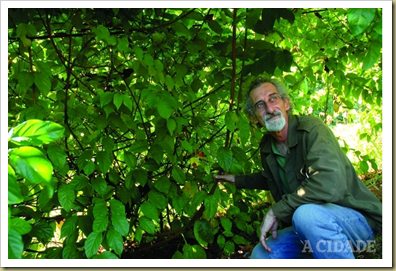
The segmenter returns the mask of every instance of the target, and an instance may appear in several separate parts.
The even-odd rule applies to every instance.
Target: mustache
[[[266,121],[270,119],[272,117],[277,115],[281,115],[282,114],[280,110],[275,110],[272,114],[268,114],[263,117],[263,120]]]

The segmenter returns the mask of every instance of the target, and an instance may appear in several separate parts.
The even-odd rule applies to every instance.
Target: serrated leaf
[[[95,217],[92,227],[94,232],[101,232],[106,231],[109,223],[109,219],[107,215],[101,215],[103,216],[99,216]]]
[[[75,243],[69,243],[71,244],[64,245],[62,252],[62,259],[74,259],[76,255],[77,249],[77,244]]]
[[[213,218],[217,212],[218,204],[218,199],[217,199],[212,195],[208,195],[205,199],[204,203],[205,207],[205,211],[207,214],[208,218]]]
[[[174,168],[173,166],[172,172],[172,176],[176,181],[178,183],[184,185],[186,178],[185,172],[181,169],[179,167],[175,166]]]
[[[101,177],[97,177],[97,178],[92,179],[91,184],[92,182],[92,188],[101,196],[103,196],[106,191],[107,185],[106,181]]]
[[[131,97],[129,95],[125,94],[124,96],[123,94],[123,104],[132,112],[133,107],[131,106],[133,106]]]
[[[148,197],[151,203],[159,209],[165,209],[168,203],[167,199],[165,197],[162,193],[158,192],[155,190],[150,190],[148,194]]]
[[[42,72],[35,72],[34,75],[34,82],[37,87],[40,91],[42,95],[46,97],[50,91],[51,89],[51,78],[46,74]]]
[[[88,176],[92,174],[93,173],[95,169],[95,165],[94,162],[90,161],[89,161],[83,168],[84,173]]]
[[[29,236],[34,237],[35,237],[40,241],[38,242],[46,243],[52,238],[54,237],[54,231],[49,223],[48,223],[44,221],[40,221],[33,225],[32,229],[29,233]]]
[[[186,259],[206,259],[206,253],[204,249],[199,245],[194,245],[192,246],[188,244],[185,244],[183,247],[183,258]]]
[[[99,40],[103,40],[107,41],[110,37],[110,33],[108,29],[104,26],[102,25],[100,25],[96,28],[92,28],[92,31],[95,33]]]
[[[169,118],[172,114],[173,111],[169,104],[168,105],[166,101],[161,101],[158,105],[157,103],[157,108],[159,115],[165,119],[169,119]]]
[[[209,21],[208,20],[208,24],[211,29],[212,30],[217,33],[217,34],[222,35],[223,31],[222,27],[220,25],[217,21],[213,20]]]
[[[88,259],[93,257],[93,256],[97,254],[99,248],[102,242],[102,233],[96,232],[92,232],[88,237],[86,240],[84,245],[85,253]]]
[[[372,8],[350,8],[347,13],[348,23],[351,31],[354,36],[358,35],[364,32],[369,26],[373,20],[374,20],[375,16],[376,9]]]
[[[28,233],[31,231],[32,227],[27,221],[19,217],[15,217],[15,218],[10,219],[8,223],[8,227],[14,229],[21,235],[23,235]]]
[[[17,204],[23,201],[25,199],[24,198],[21,193],[21,189],[16,179],[15,173],[11,166],[9,164],[8,166],[8,204]]]
[[[159,217],[159,213],[157,208],[150,202],[146,201],[140,206],[141,210],[145,216],[149,218],[157,221]]]
[[[230,241],[227,241],[224,247],[224,252],[228,255],[230,255],[234,253],[235,249],[235,245],[233,241],[232,240],[228,240]]]
[[[375,40],[374,39],[371,43],[363,61],[363,70],[368,70],[374,66],[374,65],[378,60],[381,54],[381,52],[382,44],[379,42]]]
[[[96,162],[101,172],[105,174],[109,170],[112,161],[111,152],[103,151],[99,151],[96,156]]]
[[[63,184],[59,187],[58,192],[58,196],[59,202],[61,205],[65,210],[65,211],[69,212],[73,206],[73,205],[75,198],[75,193],[73,189],[70,185],[64,184]]]
[[[65,128],[58,124],[50,121],[46,121],[31,119],[22,123],[9,131],[8,138],[11,140],[23,145],[39,145],[49,143],[58,140],[64,134]]]
[[[122,94],[116,93],[113,98],[113,102],[117,109],[118,110],[122,104],[123,102],[123,96]]]
[[[132,152],[125,151],[124,154],[124,160],[128,168],[129,169],[131,170],[135,169],[137,162],[137,160],[134,154],[130,153]]]
[[[159,191],[166,194],[168,193],[171,183],[168,177],[167,176],[163,176],[154,182],[154,187]]]
[[[43,183],[48,183],[51,181],[53,168],[52,165],[41,151],[34,147],[24,146],[12,150],[9,154],[9,162],[11,166],[15,169],[16,173],[23,177],[29,182],[34,184]]]
[[[109,251],[105,251],[99,254],[100,255],[96,255],[92,258],[95,259],[119,259],[115,254]]]
[[[221,218],[220,216],[220,220],[221,224],[225,231],[231,231],[232,227],[232,223],[230,219],[227,217],[222,216]]]
[[[277,66],[282,70],[288,72],[290,72],[291,65],[293,61],[293,57],[291,53],[290,52],[286,50],[281,50],[283,51],[277,51],[275,57],[275,61]]]
[[[8,228],[8,259],[21,259],[24,248],[22,237],[16,230]]]
[[[76,216],[72,216],[68,218],[67,218],[62,226],[61,231],[61,237],[59,238],[63,238],[72,235],[74,231],[79,230],[77,229],[78,217]]]
[[[225,172],[229,172],[230,168],[231,168],[233,156],[232,151],[224,147],[220,147],[217,153],[217,159],[220,166]]]
[[[115,95],[111,92],[107,91],[108,92],[105,92],[101,94],[100,93],[99,100],[100,98],[100,103],[101,107],[103,107],[108,104],[113,100],[113,95]]]
[[[58,169],[62,169],[64,166],[66,162],[66,159],[67,155],[62,148],[57,145],[49,145],[47,149],[47,153],[50,159],[54,166]]]
[[[29,72],[20,72],[18,76],[18,82],[21,89],[22,90],[28,90],[32,85],[34,81],[34,77],[33,73]]]
[[[112,224],[115,230],[117,230],[121,235],[125,236],[128,234],[129,230],[129,224],[126,218],[126,216],[125,207],[123,203],[115,199],[112,199],[108,202],[110,203],[111,217]]]
[[[171,76],[167,75],[165,77],[165,83],[169,90],[172,90],[174,87],[174,81]]]
[[[123,240],[123,239],[120,233],[117,231],[113,229],[112,229],[108,231],[106,235],[107,242],[111,249],[112,248],[120,257],[124,247]]]
[[[155,232],[155,225],[152,220],[147,217],[143,216],[139,218],[139,225],[142,229],[148,233],[153,235]]]
[[[145,186],[147,182],[148,178],[148,175],[146,171],[142,169],[138,169],[133,171],[133,175],[132,175],[136,182],[137,183],[141,185],[141,186]]]
[[[213,242],[213,238],[214,236],[212,227],[210,223],[210,222],[205,219],[199,219],[201,220],[197,220],[194,224],[194,235],[196,239],[199,243],[200,245],[205,246]]]
[[[93,212],[94,219],[100,216],[107,216],[108,212],[108,210],[107,205],[105,200],[98,198],[97,197],[94,203]]]

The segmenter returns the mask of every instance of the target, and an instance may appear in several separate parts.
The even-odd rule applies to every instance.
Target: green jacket
[[[311,203],[321,204],[332,203],[351,208],[361,212],[366,218],[368,223],[377,233],[382,234],[382,204],[358,177],[350,161],[341,149],[337,140],[329,127],[318,118],[310,116],[299,116],[289,115],[288,140],[289,150],[286,157],[285,175],[292,193],[288,194],[283,193],[278,165],[271,147],[271,142],[275,139],[267,133],[261,140],[260,147],[263,170],[261,173],[256,173],[243,176],[236,176],[235,183],[237,188],[259,189],[270,190],[276,203],[272,207],[274,214],[280,219],[290,223],[294,212],[300,205]]]

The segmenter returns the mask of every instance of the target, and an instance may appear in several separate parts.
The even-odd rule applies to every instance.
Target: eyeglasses
[[[270,95],[270,97],[267,102],[261,101],[257,102],[255,105],[255,110],[258,112],[263,112],[265,109],[267,104],[275,105],[279,103],[281,96],[279,94],[275,93],[274,93]]]

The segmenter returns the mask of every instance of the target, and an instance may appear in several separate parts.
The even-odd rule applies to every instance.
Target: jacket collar
[[[299,123],[298,119],[295,115],[289,114],[288,117],[288,131],[287,140],[289,148],[294,147],[297,143],[297,128]],[[272,152],[271,147],[271,142],[276,139],[274,139],[270,134],[266,133],[263,137],[260,144],[261,151],[265,153],[268,153]]]

